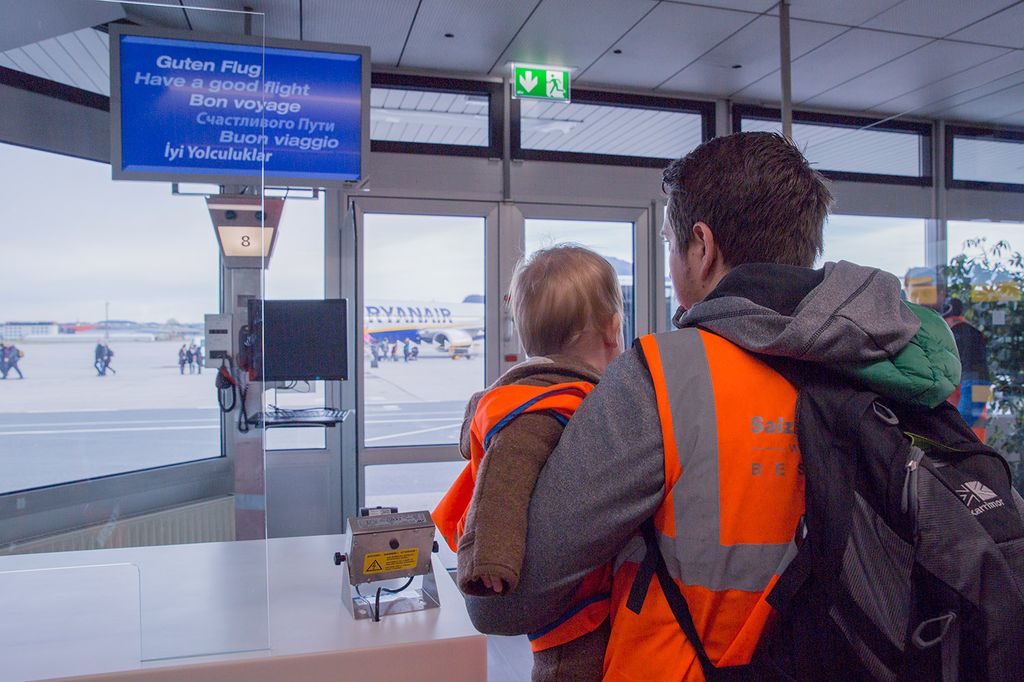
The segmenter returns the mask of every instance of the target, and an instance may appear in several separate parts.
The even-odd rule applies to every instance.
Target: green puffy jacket
[[[881,395],[894,398],[900,401],[931,408],[940,405],[959,386],[961,375],[961,365],[956,345],[949,327],[939,314],[928,308],[916,304],[906,303],[921,321],[920,329],[907,346],[892,358],[866,363],[843,366],[842,370]]]

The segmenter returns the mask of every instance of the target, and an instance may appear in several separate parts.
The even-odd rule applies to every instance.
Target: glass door
[[[557,206],[534,204],[520,204],[516,207],[521,216],[522,236],[522,255],[527,257],[539,250],[562,244],[574,244],[586,247],[605,257],[615,269],[622,290],[625,316],[623,332],[627,349],[637,336],[647,333],[654,328],[652,298],[662,298],[650,284],[655,276],[652,272],[652,260],[648,252],[657,241],[651,239],[650,209],[644,208],[592,207]],[[503,352],[503,360],[522,360],[521,354],[509,348]]]
[[[472,394],[485,388],[490,378],[487,312],[488,276],[496,259],[498,207],[493,203],[402,200],[374,198],[355,199],[358,298],[358,457],[363,505],[397,506],[400,511],[432,509],[465,464],[457,447],[466,404]]]

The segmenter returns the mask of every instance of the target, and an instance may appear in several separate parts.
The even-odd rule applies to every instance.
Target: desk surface
[[[294,679],[338,678],[339,669],[353,673],[352,679],[391,679],[415,669],[424,674],[424,666],[443,665],[448,679],[482,680],[486,678],[486,640],[472,626],[456,586],[434,557],[441,608],[386,617],[380,622],[354,620],[341,602],[341,579],[344,568],[333,565],[333,553],[343,549],[343,535],[215,543],[0,557],[0,571],[122,563],[138,565],[141,585],[143,662],[115,679],[178,679],[187,664],[189,679],[281,679],[282,673]],[[96,627],[103,627],[104,614],[98,613]],[[95,668],[80,672],[99,673]]]

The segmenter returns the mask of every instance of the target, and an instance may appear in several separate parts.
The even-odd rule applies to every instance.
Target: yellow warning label
[[[409,548],[392,551],[372,553],[366,555],[364,559],[363,574],[383,573],[406,570],[415,568],[418,562],[419,548]]]

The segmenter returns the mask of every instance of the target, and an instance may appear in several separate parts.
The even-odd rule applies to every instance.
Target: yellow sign
[[[418,547],[392,551],[372,553],[367,554],[364,559],[363,574],[383,573],[407,570],[417,567],[419,551]]]

